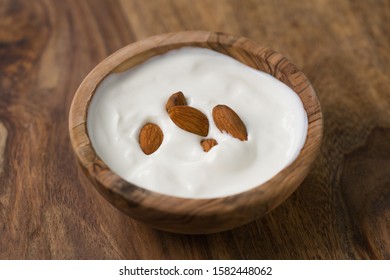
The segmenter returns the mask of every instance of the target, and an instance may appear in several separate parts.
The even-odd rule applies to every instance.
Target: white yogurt
[[[255,70],[225,55],[207,49],[197,48],[181,48],[153,58],[144,63],[125,72],[117,74],[111,74],[98,86],[89,108],[87,126],[91,142],[97,153],[115,173],[134,184],[153,191],[169,195],[188,198],[212,198],[235,194],[248,190],[270,179],[296,158],[304,144],[307,132],[307,116],[300,99],[289,87],[266,73]],[[215,138],[219,144],[206,153],[199,142],[205,138],[180,129],[174,124],[165,110],[165,105],[168,98],[177,91],[182,91],[187,99],[188,105],[197,108],[209,118],[210,126],[208,138]],[[212,109],[219,104],[227,105],[237,113],[247,127],[248,141],[241,141],[219,131],[213,122]],[[150,155],[145,155],[140,148],[138,140],[140,130],[148,121],[157,124],[164,132],[164,139],[158,150]]]

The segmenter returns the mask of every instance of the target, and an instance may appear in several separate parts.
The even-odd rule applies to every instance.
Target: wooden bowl
[[[84,172],[92,183],[105,198],[119,209],[135,219],[158,229],[179,233],[202,234],[224,231],[240,226],[256,219],[275,208],[285,200],[294,192],[304,179],[318,153],[322,138],[323,123],[321,109],[316,95],[308,80],[300,70],[284,56],[267,47],[262,46],[246,38],[230,36],[225,34],[202,31],[187,31],[182,32],[158,35],[126,46],[107,58],[94,68],[84,80],[75,94],[70,110],[69,127],[72,145]],[[113,72],[121,72],[141,63],[152,57],[183,46],[193,46],[211,49],[230,56],[253,68],[261,70],[270,74],[286,84],[296,92],[302,101],[308,117],[308,132],[306,142],[298,157],[289,165],[268,181],[250,190],[235,195],[211,199],[191,199],[181,198],[165,195],[147,190],[126,181],[111,171],[95,152],[88,135],[87,126],[87,116],[89,104],[97,86],[107,75]]]

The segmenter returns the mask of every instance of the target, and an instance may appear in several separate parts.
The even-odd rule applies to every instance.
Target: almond
[[[225,131],[232,136],[242,141],[246,141],[248,136],[246,127],[243,122],[240,118],[235,111],[234,111],[229,107],[225,105],[218,105],[213,108],[212,116],[217,127],[221,132]]]
[[[201,146],[202,146],[204,151],[207,152],[212,148],[218,144],[218,143],[215,139],[209,138],[210,139],[205,139],[201,141]]]
[[[209,123],[208,119],[205,114],[198,110],[189,106],[185,106],[174,106],[169,109],[168,113],[171,119],[176,125],[182,129],[195,134],[202,136],[207,136],[209,128]]]
[[[171,95],[168,100],[166,104],[166,109],[168,113],[169,109],[175,106],[183,106],[187,105],[186,99],[184,95],[181,91],[180,91]]]
[[[139,143],[142,150],[146,155],[149,155],[155,152],[160,146],[163,140],[164,136],[162,131],[158,125],[151,123],[146,123],[142,128],[139,135]]]

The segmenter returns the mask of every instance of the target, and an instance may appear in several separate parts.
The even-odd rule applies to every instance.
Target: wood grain
[[[134,1],[71,0],[67,1],[41,0],[34,1],[4,0],[0,3],[0,129],[0,140],[6,145],[2,152],[2,171],[0,175],[0,259],[371,259],[390,259],[389,165],[390,93],[390,5],[389,1],[305,1],[209,0],[189,1],[174,0]],[[68,112],[74,92],[88,72],[107,55],[132,42],[160,33],[194,29],[220,31],[247,37],[262,44],[271,46],[291,59],[307,75],[320,99],[324,116],[324,139],[319,158],[303,184],[286,202],[269,214],[253,223],[229,232],[203,236],[185,236],[156,231],[135,222],[107,203],[91,186],[78,167],[70,145],[67,126]]]

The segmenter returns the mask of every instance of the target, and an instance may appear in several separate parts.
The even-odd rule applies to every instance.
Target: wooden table
[[[0,259],[390,259],[390,1],[258,1],[254,0],[238,1],[210,0],[110,1],[0,0]],[[310,79],[321,101],[325,122],[324,139],[320,156],[304,183],[288,200],[270,214],[246,226],[224,233],[201,236],[185,236],[156,231],[132,220],[107,203],[87,181],[78,166],[70,144],[67,125],[69,107],[75,91],[88,72],[106,56],[129,43],[160,33],[191,29],[221,31],[250,38],[264,45],[269,45],[294,61]]]

